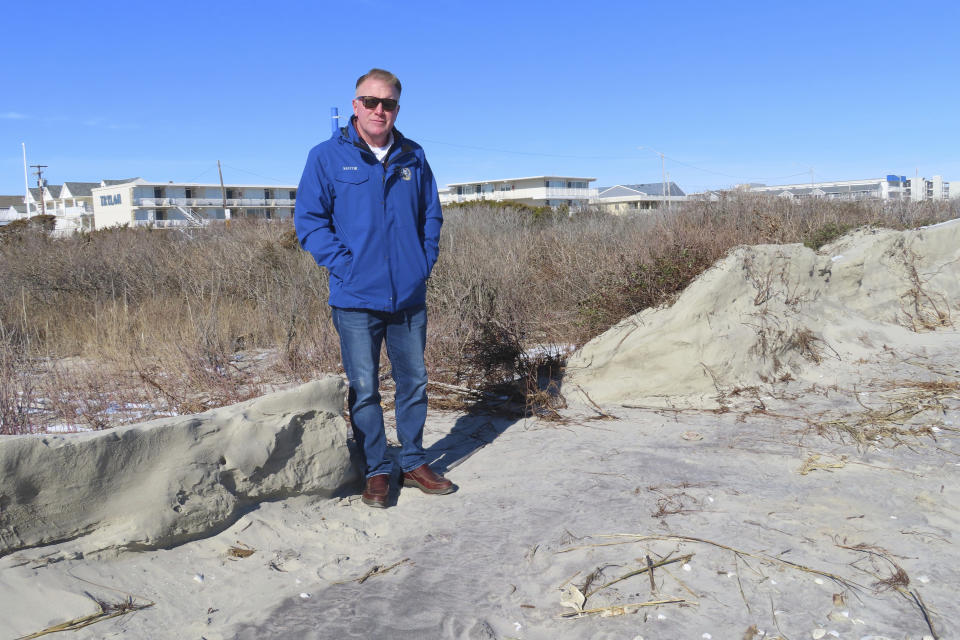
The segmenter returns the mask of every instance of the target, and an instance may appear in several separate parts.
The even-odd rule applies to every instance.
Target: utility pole
[[[226,194],[222,174],[222,170],[220,161],[218,159],[218,170],[221,188],[222,200],[225,218],[225,226],[229,227],[230,214],[229,210],[227,206]]]
[[[667,193],[670,194],[672,190],[670,187],[670,176],[669,172],[666,172],[665,177],[665,184],[667,187]],[[667,205],[668,211],[672,211],[672,200],[670,200],[668,195]]]
[[[662,210],[667,203],[667,183],[664,160],[664,153],[659,153],[661,159],[662,181],[662,198],[661,208]]]
[[[25,143],[22,143],[23,155],[24,175],[25,187],[24,202],[26,211],[25,215],[27,219],[30,217],[29,188],[26,153],[25,150]]]
[[[44,187],[42,177],[42,170],[48,167],[47,165],[30,165],[31,167],[36,169],[38,188],[39,188],[41,215],[45,215],[45,204],[43,194],[43,189]]]
[[[665,157],[663,153],[651,148],[652,147],[639,146],[638,150],[646,149],[660,156],[661,162],[662,183],[661,206],[662,210],[667,203],[667,174],[665,170]]]

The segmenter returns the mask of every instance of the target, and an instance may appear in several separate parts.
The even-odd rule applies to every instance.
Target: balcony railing
[[[62,213],[57,214],[67,217],[80,217],[86,215],[92,215],[93,211],[87,209],[83,206],[76,206],[68,207],[61,209]]]
[[[595,188],[580,188],[532,187],[530,188],[516,188],[512,190],[499,190],[467,194],[453,194],[444,197],[444,201],[455,202],[464,202],[482,200],[496,201],[501,200],[505,201],[525,199],[532,200],[554,200],[558,199],[587,201],[596,198],[599,190]]]
[[[141,207],[222,207],[224,202],[222,198],[134,198],[134,206]],[[288,198],[275,198],[271,199],[259,198],[227,198],[226,207],[275,207],[294,206],[296,200]]]
[[[90,215],[93,213],[92,209],[87,209],[83,204],[68,207],[60,206],[47,206],[44,211],[49,215],[53,215],[59,217],[79,217],[85,215]],[[35,210],[39,213],[39,207]]]

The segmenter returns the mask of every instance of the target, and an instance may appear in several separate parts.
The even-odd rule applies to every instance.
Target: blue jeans
[[[425,307],[421,306],[392,313],[368,310],[331,307],[332,320],[340,338],[341,357],[349,382],[348,402],[354,435],[366,461],[366,477],[391,473],[393,463],[387,456],[387,447],[379,387],[379,365],[381,346],[385,340],[396,390],[395,409],[398,437],[401,445],[400,464],[402,471],[410,471],[426,463],[426,454],[421,443],[427,410],[427,374],[424,359],[427,320]]]

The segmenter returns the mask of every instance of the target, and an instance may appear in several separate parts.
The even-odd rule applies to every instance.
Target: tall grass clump
[[[0,431],[30,431],[41,418],[65,425],[96,428],[158,412],[183,413],[233,402],[339,368],[338,340],[328,317],[326,274],[297,245],[290,221],[243,221],[194,231],[114,229],[54,240],[40,225],[23,225],[0,235]],[[567,352],[641,309],[666,304],[733,246],[763,243],[804,243],[816,249],[848,230],[866,225],[905,228],[957,217],[957,202],[906,203],[801,201],[734,193],[713,201],[688,201],[675,209],[616,216],[589,210],[575,213],[481,202],[446,208],[440,257],[427,287],[430,318],[427,359],[433,380],[474,388],[542,378],[545,363],[554,375]]]

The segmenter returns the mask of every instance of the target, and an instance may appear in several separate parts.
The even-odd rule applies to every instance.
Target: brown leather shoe
[[[369,477],[366,481],[364,490],[362,496],[362,502],[372,507],[379,508],[385,508],[389,491],[389,474],[379,474]]]
[[[435,473],[426,463],[411,471],[403,473],[401,484],[415,486],[425,493],[442,495],[452,493],[456,488],[454,484],[449,480],[440,475]]]

